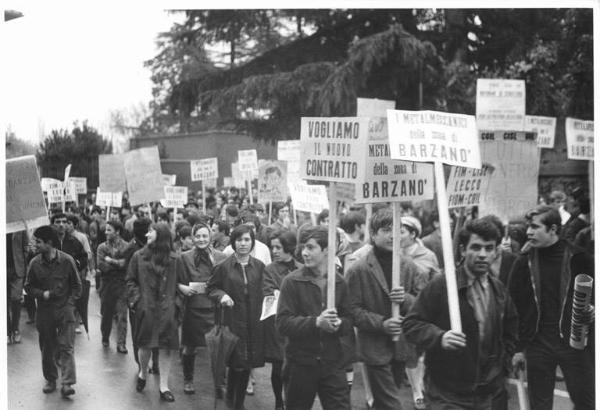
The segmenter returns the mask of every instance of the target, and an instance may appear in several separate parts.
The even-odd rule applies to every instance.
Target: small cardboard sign
[[[525,116],[525,126],[524,131],[529,132],[535,132],[537,135],[537,145],[541,148],[553,148],[555,139],[556,121],[557,121],[555,117],[534,116]]]
[[[290,185],[290,193],[293,205],[295,210],[315,213],[319,213],[323,210],[329,208],[329,204],[327,195],[327,191],[324,185],[308,185],[303,180]]]
[[[483,199],[488,188],[491,175],[492,169],[484,165],[481,169],[478,169],[452,166],[447,186],[448,208],[454,208],[479,205]]]
[[[255,149],[249,150],[242,150],[238,151],[238,164],[239,170],[244,179],[248,180],[253,179],[257,177],[258,171],[258,164],[257,153]]]
[[[168,201],[168,203],[172,205],[168,208],[183,208],[188,200],[188,187],[182,186],[164,186],[164,199]]]
[[[575,160],[594,160],[594,123],[595,122],[566,117],[565,126],[568,154],[568,158]]]
[[[178,175],[172,174],[174,175],[168,174],[162,174],[163,187],[164,186],[174,186],[176,183],[176,176]]]
[[[214,157],[215,158],[209,158],[198,160],[194,160],[190,162],[191,174],[191,181],[205,181],[208,179],[216,179],[218,176],[218,158]]]
[[[259,167],[258,202],[265,204],[271,202],[285,202],[288,196],[287,181],[287,163],[283,161],[263,161]]]
[[[525,86],[525,80],[489,79],[477,79],[476,104],[476,108],[477,126],[479,130],[493,131],[500,130],[523,131],[525,126],[525,99],[526,95]]]

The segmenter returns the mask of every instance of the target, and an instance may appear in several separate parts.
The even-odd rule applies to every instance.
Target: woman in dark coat
[[[168,386],[168,380],[172,358],[172,351],[179,350],[178,324],[177,319],[181,301],[178,295],[177,286],[183,276],[183,269],[181,260],[172,249],[172,240],[169,225],[165,223],[156,223],[151,226],[147,234],[147,243],[145,247],[134,253],[129,264],[127,276],[128,300],[129,306],[135,310],[136,331],[133,337],[139,349],[139,371],[136,389],[140,392],[144,389],[146,382],[148,362],[153,348],[159,348],[160,386],[160,396],[162,400],[171,402],[175,400]]]
[[[263,288],[263,295],[267,297],[279,292],[283,280],[286,275],[291,272],[303,266],[292,257],[296,247],[296,238],[295,234],[289,231],[280,231],[274,233],[270,241],[271,250],[274,262],[268,265],[265,269]],[[271,382],[273,391],[275,396],[275,406],[276,410],[283,410],[282,385],[282,371],[284,339],[276,330],[274,325],[275,319],[275,315],[264,320],[265,338],[265,360],[272,364]]]
[[[206,345],[204,336],[214,325],[214,302],[208,298],[206,291],[206,283],[210,277],[213,267],[227,258],[222,252],[211,249],[211,229],[206,223],[197,223],[191,230],[194,248],[181,254],[184,274],[183,281],[179,283],[179,290],[185,296],[183,321],[182,326],[182,336],[183,354],[182,359],[184,378],[184,394],[194,394],[193,378],[196,347]]]
[[[244,409],[243,405],[249,376],[251,369],[264,366],[264,340],[263,326],[260,320],[263,296],[263,283],[264,263],[250,256],[255,243],[255,239],[253,229],[246,225],[240,225],[231,232],[230,242],[235,253],[214,268],[207,285],[207,292],[210,298],[222,306],[232,308],[227,310],[226,321],[230,326],[231,331],[240,338],[228,364],[229,368],[227,383],[227,403],[236,409]]]

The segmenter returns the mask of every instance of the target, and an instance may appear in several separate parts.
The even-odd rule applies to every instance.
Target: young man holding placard
[[[374,407],[380,410],[393,410],[401,408],[400,393],[403,365],[415,367],[417,362],[414,347],[408,346],[404,339],[393,341],[393,337],[401,335],[402,318],[392,317],[392,302],[400,304],[400,313],[404,316],[413,303],[416,291],[417,267],[408,259],[401,257],[400,264],[400,287],[396,288],[392,287],[393,241],[393,215],[391,209],[381,209],[370,220],[370,238],[372,246],[366,255],[357,261],[348,269],[347,276],[350,295],[350,307],[355,325],[358,329],[358,336],[361,357],[366,366],[374,399]]]
[[[276,327],[280,334],[287,338],[285,349],[285,362],[283,373],[287,410],[303,410],[312,408],[317,393],[324,410],[350,410],[350,397],[347,385],[340,338],[352,331],[352,321],[350,315],[348,301],[348,288],[342,276],[336,273],[335,292],[335,308],[327,309],[327,299],[328,229],[323,227],[312,227],[307,230],[302,252],[304,267],[287,275],[282,283],[277,312]]]
[[[525,247],[531,249],[525,254],[521,255],[514,264],[509,285],[510,292],[519,314],[519,333],[522,351],[514,355],[513,365],[522,367],[526,364],[528,379],[528,390],[531,409],[552,409],[555,381],[556,368],[559,364],[565,378],[567,389],[576,409],[594,409],[595,392],[594,377],[594,348],[593,309],[591,305],[585,313],[584,323],[591,325],[587,345],[582,351],[571,347],[569,341],[571,327],[575,277],[582,273],[594,277],[594,262],[592,257],[560,237],[561,218],[557,208],[541,205],[527,212],[526,217],[528,224],[527,233],[528,241]]]
[[[450,330],[450,318],[447,300],[447,287],[445,279],[441,274],[434,278],[419,294],[412,309],[404,320],[402,327],[407,340],[426,350],[425,361],[427,370],[426,385],[426,396],[431,410],[451,408],[462,409],[507,409],[505,385],[509,362],[515,349],[517,340],[517,315],[513,304],[503,284],[491,274],[490,265],[496,254],[496,240],[501,234],[491,222],[479,220],[471,220],[463,227],[459,235],[459,246],[464,262],[457,269],[456,273],[462,332]]]

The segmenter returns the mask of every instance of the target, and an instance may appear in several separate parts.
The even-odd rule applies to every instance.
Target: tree
[[[40,167],[42,176],[62,180],[64,176],[64,170],[68,164],[72,164],[71,175],[84,177],[88,177],[88,187],[94,187],[98,185],[98,155],[112,153],[112,144],[106,140],[92,127],[85,122],[80,125],[75,123],[73,129],[69,132],[65,130],[52,130],[50,135],[41,143],[36,154],[38,166]]]
[[[32,144],[26,141],[19,139],[13,131],[9,128],[5,134],[6,159],[13,158],[28,155],[34,155],[36,152],[36,147]]]

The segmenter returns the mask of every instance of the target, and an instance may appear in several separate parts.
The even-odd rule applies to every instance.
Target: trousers
[[[347,383],[345,371],[343,364],[327,363],[320,362],[314,365],[305,365],[286,362],[283,368],[283,382],[286,395],[286,410],[308,410],[312,408],[317,393],[324,410],[350,410],[350,394]]]
[[[365,365],[372,391],[374,400],[374,407],[379,410],[394,410],[401,409],[400,390],[402,379],[402,374],[404,371],[404,363],[394,361],[388,364],[375,366],[366,364]]]
[[[117,345],[126,345],[127,323],[127,316],[128,309],[127,305],[125,283],[119,280],[103,280],[101,295],[101,332],[103,340],[109,340],[112,328],[113,318],[116,312],[117,318]]]
[[[60,367],[62,383],[70,385],[76,383],[76,376],[74,352],[75,326],[75,321],[65,318],[66,314],[57,314],[51,310],[37,310],[36,326],[39,334],[39,344],[42,356],[42,369],[44,378],[49,381],[56,381],[58,378],[58,367]],[[68,306],[63,309],[74,309],[72,306]]]

